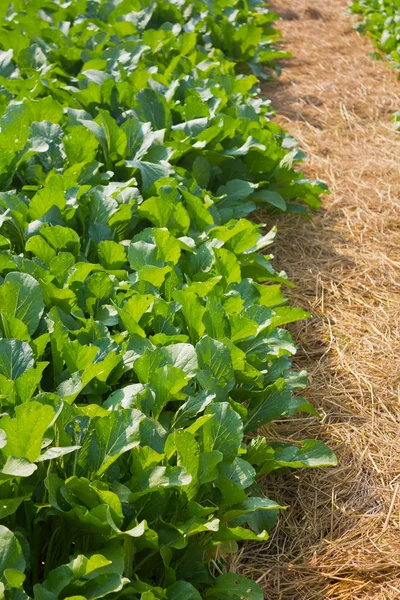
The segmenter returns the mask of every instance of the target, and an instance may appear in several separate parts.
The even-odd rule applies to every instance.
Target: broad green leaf
[[[167,177],[172,173],[172,168],[168,162],[162,159],[159,163],[156,163],[139,160],[129,160],[125,161],[125,165],[130,168],[139,170],[142,181],[142,191],[145,192],[149,188],[157,181],[162,178]]]
[[[204,425],[202,429],[202,441],[204,450],[208,452],[215,450],[221,452],[225,460],[233,459],[236,455],[242,442],[243,432],[243,425],[240,417],[230,406],[228,402],[219,402],[208,407],[206,411],[206,415],[213,415],[213,418]]]
[[[71,377],[62,382],[56,389],[56,394],[65,401],[71,404],[90,381],[94,379],[98,374],[102,372],[102,364],[92,364],[83,370],[75,372],[71,375]]]
[[[11,380],[15,380],[34,365],[33,353],[31,348],[27,343],[12,339],[0,339],[0,374]]]
[[[199,459],[200,451],[199,446],[192,434],[187,431],[177,431],[171,434],[173,446],[175,447],[177,454],[177,464],[186,470],[187,474],[191,476],[191,483],[187,486],[186,493],[189,500],[195,497],[199,486],[199,469],[200,463]]]
[[[182,312],[191,341],[194,343],[203,335],[205,328],[203,322],[203,317],[205,313],[205,308],[196,294],[183,290],[176,290],[173,295],[174,299],[181,304]]]
[[[230,326],[225,309],[221,304],[212,298],[209,298],[206,305],[206,311],[203,320],[206,330],[207,335],[216,340],[220,340],[231,335]]]
[[[56,252],[64,251],[68,252],[76,256],[78,254],[80,247],[80,240],[78,234],[71,228],[58,225],[52,225],[45,223],[40,229],[40,234]]]
[[[258,202],[269,204],[283,211],[286,211],[286,203],[283,197],[277,192],[272,191],[268,190],[256,190],[251,198]]]
[[[215,541],[221,542],[238,541],[264,541],[268,540],[269,536],[267,531],[263,531],[259,533],[256,533],[249,529],[240,526],[230,527],[222,523],[219,530],[214,537]]]
[[[247,460],[245,460],[239,456],[236,456],[232,462],[228,463],[224,462],[219,469],[222,476],[229,479],[242,488],[245,489],[249,487],[254,483],[256,472]]]
[[[8,457],[25,458],[33,462],[39,457],[41,449],[42,440],[47,428],[51,425],[54,420],[56,415],[53,406],[45,405],[32,401],[16,407],[15,412],[15,417],[4,416],[0,421],[0,427],[5,433],[7,437],[7,443],[2,450],[3,456]]]
[[[226,185],[219,188],[216,195],[220,196],[226,194],[229,201],[243,200],[250,196],[258,186],[247,181],[236,179],[231,179]]]
[[[170,400],[175,397],[179,397],[179,393],[189,381],[189,377],[180,369],[167,364],[155,370],[150,376],[150,383],[155,392],[155,400],[152,409],[152,414],[154,418],[158,418],[162,410]]]
[[[161,266],[161,263],[157,259],[157,249],[156,245],[145,241],[139,240],[141,241],[132,242],[129,247],[128,252],[128,257],[130,265],[133,269],[138,271],[143,267],[148,265],[157,266]]]
[[[214,588],[210,588],[205,595],[206,598],[215,598],[219,600],[225,599],[230,597],[239,599],[254,600],[263,600],[263,594],[259,586],[255,582],[240,575],[229,573],[230,574],[223,575],[217,578]]]
[[[223,516],[221,520],[224,522],[228,522],[237,518],[243,515],[249,514],[259,510],[275,510],[283,508],[280,505],[273,501],[266,498],[252,497],[246,501],[236,506],[229,509]]]
[[[31,275],[23,273],[12,272],[8,273],[3,284],[0,288],[0,300],[1,312],[6,319],[15,317],[23,322],[27,327],[29,334],[32,335],[37,329],[44,308],[43,295],[40,285]]]
[[[279,447],[275,450],[274,463],[274,468],[284,467],[299,468],[312,468],[332,466],[337,466],[337,458],[329,448],[323,442],[316,440],[304,440],[300,448],[290,445]],[[264,472],[264,468],[261,470]]]
[[[18,395],[21,402],[28,402],[32,397],[35,392],[41,381],[44,369],[48,366],[48,362],[40,362],[33,368],[27,370],[18,377],[15,382],[15,389]]]
[[[190,583],[182,581],[178,581],[167,589],[167,600],[201,600],[201,595]]]
[[[98,141],[91,131],[82,126],[72,127],[68,134],[64,136],[62,141],[69,165],[74,165],[77,163],[89,162],[95,159],[98,146]]]
[[[198,359],[199,372],[197,373],[197,377],[202,387],[225,397],[235,385],[235,379],[230,350],[222,343],[207,336],[204,336],[196,346],[196,351]]]
[[[74,445],[76,446],[58,447],[54,446],[49,448],[42,454],[37,458],[37,462],[41,462],[49,460],[57,459],[58,458],[79,450],[81,446]]]
[[[192,221],[196,223],[199,230],[204,229],[208,225],[212,225],[214,221],[212,216],[201,199],[193,194],[186,190],[182,189],[181,193],[186,203],[187,209]]]
[[[150,88],[145,88],[138,93],[136,97],[136,112],[142,121],[149,122],[154,130],[159,130],[168,127],[171,123],[171,118],[169,109],[167,103],[162,95]]]
[[[248,420],[245,425],[245,432],[252,431],[280,416],[284,414],[290,409],[292,402],[292,396],[290,391],[286,385],[284,378],[277,380],[275,383],[267,387],[260,400],[258,400],[255,406],[250,408]]]
[[[116,122],[107,111],[100,109],[99,112],[98,120],[103,130],[107,145],[107,149],[110,154],[114,153],[122,157],[124,157],[127,144],[127,140],[125,132],[120,128],[118,126]]]
[[[91,437],[86,438],[79,455],[79,463],[84,467],[86,465],[90,472],[95,473],[99,476],[103,473],[124,453],[140,444],[140,425],[145,416],[139,411],[135,410],[130,411],[126,410],[120,410],[97,420]]]
[[[31,252],[38,258],[48,266],[56,256],[56,251],[39,235],[34,235],[28,239],[25,245],[25,250]]]
[[[122,245],[117,243],[113,241],[103,241],[98,244],[98,252],[100,261],[103,267],[107,269],[119,269],[123,268],[127,261],[126,251]]]
[[[4,526],[0,524],[0,573],[4,573],[5,569],[12,569],[23,573],[26,566],[26,562],[22,552],[20,543],[14,533]]]
[[[57,188],[53,188],[48,185],[37,192],[30,201],[29,206],[29,211],[31,219],[34,220],[41,218],[53,207],[57,207],[61,210],[65,207],[66,201],[64,191]]]
[[[279,327],[282,325],[296,321],[310,318],[310,314],[303,310],[299,308],[289,307],[280,307],[274,309],[274,315],[272,318],[271,325],[274,327]]]
[[[32,475],[36,470],[37,466],[25,458],[18,458],[11,456],[9,456],[0,470],[0,473],[7,479],[15,477],[28,477]]]
[[[111,564],[111,561],[101,554],[94,554],[88,557],[84,555],[80,555],[71,561],[70,566],[74,576],[76,579],[81,578],[93,573],[95,571]]]
[[[166,347],[162,350],[168,361],[171,365],[182,370],[189,376],[194,376],[198,367],[197,355],[195,349],[191,344],[181,343],[173,344]]]
[[[9,568],[4,570],[4,576],[6,580],[9,587],[17,589],[21,587],[25,579],[25,575],[18,570],[16,569],[9,569]]]
[[[220,451],[216,450],[201,452],[199,459],[199,484],[201,485],[206,483],[210,483],[216,480],[218,476],[218,469],[217,467],[224,457]]]
[[[132,491],[132,500],[161,489],[173,487],[187,486],[191,483],[192,479],[190,475],[186,473],[185,469],[178,467],[162,467],[160,466],[143,472],[142,474],[134,475],[130,481],[129,486]]]
[[[188,424],[194,417],[205,409],[215,398],[215,394],[209,394],[206,390],[202,390],[195,395],[189,397],[185,403],[180,406],[175,414],[173,422],[175,427],[182,427]]]
[[[139,384],[131,384],[113,392],[102,405],[105,408],[109,410],[130,409],[135,408],[140,410],[143,402],[147,405],[148,401],[152,404],[154,401],[154,396],[148,385]]]
[[[222,276],[227,285],[236,282],[240,282],[242,276],[241,273],[240,263],[234,253],[224,248],[220,248],[214,250],[216,261],[216,268],[218,275]]]

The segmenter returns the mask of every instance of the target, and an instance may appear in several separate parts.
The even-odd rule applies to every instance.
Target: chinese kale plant
[[[354,13],[359,14],[362,18],[356,26],[357,31],[369,35],[378,49],[386,54],[395,69],[400,70],[400,5],[398,0],[355,0],[350,6],[350,10]],[[400,128],[400,110],[392,116],[398,130]],[[380,58],[379,52],[377,56]]]
[[[302,157],[291,138],[269,120],[270,104],[257,94],[257,77],[282,54],[271,46],[278,36],[271,24],[276,17],[257,0],[70,0],[62,1],[16,0],[0,5],[0,597],[9,600],[95,600],[99,598],[140,600],[262,599],[258,585],[226,571],[222,557],[243,540],[266,540],[281,507],[262,496],[255,477],[284,469],[335,464],[335,456],[320,442],[307,440],[297,447],[269,442],[253,433],[274,418],[315,411],[297,392],[305,385],[305,373],[292,371],[290,359],[296,348],[284,324],[306,317],[304,311],[285,305],[280,284],[288,283],[283,273],[276,273],[263,250],[271,244],[275,233],[245,218],[259,205],[271,214],[281,211],[304,213],[318,206],[323,184],[305,179],[293,166]]]

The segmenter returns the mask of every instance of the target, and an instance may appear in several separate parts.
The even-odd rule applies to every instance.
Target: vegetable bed
[[[0,596],[12,600],[93,600],[104,597],[148,600],[261,599],[263,594],[255,583],[228,572],[226,559],[242,540],[266,540],[281,507],[264,497],[256,477],[288,469],[336,464],[334,455],[322,442],[307,440],[297,447],[269,442],[253,432],[278,417],[316,411],[298,393],[305,385],[305,373],[291,370],[291,357],[297,349],[285,325],[308,316],[303,310],[287,306],[280,285],[290,285],[284,273],[276,273],[265,250],[274,240],[275,232],[246,218],[260,205],[269,216],[282,211],[305,214],[318,207],[324,184],[308,180],[294,168],[302,156],[291,137],[270,120],[271,105],[258,94],[257,81],[282,53],[272,46],[280,38],[272,23],[277,17],[257,0],[176,0],[171,2],[138,0],[73,0],[62,2],[17,0],[0,6],[0,455]]]
[[[400,5],[398,1],[390,0],[355,0],[350,6],[350,10],[354,13],[359,14],[362,18],[360,22],[356,24],[356,29],[361,33],[365,33],[370,36],[379,50],[385,53],[395,69],[400,70]],[[392,116],[397,129],[400,128],[400,110]],[[376,58],[381,58],[381,54],[376,53]]]

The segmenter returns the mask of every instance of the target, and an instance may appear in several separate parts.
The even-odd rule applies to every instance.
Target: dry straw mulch
[[[285,269],[298,288],[288,293],[296,304],[311,311],[313,318],[293,330],[300,347],[298,366],[309,371],[309,386],[305,396],[323,413],[322,423],[307,417],[283,421],[264,431],[267,437],[295,441],[311,437],[321,438],[336,450],[340,462],[338,468],[303,472],[277,478],[267,477],[264,482],[266,495],[291,507],[280,517],[280,524],[267,544],[244,547],[234,566],[260,582],[267,600],[378,600],[400,599],[400,277],[400,134],[391,128],[390,115],[400,107],[400,83],[385,61],[372,60],[368,55],[373,46],[353,31],[353,18],[346,14],[346,0],[275,0],[274,7],[281,15],[285,45],[295,57],[285,63],[282,78],[265,86],[265,93],[272,100],[281,124],[297,138],[310,159],[306,169],[308,175],[326,180],[332,193],[324,199],[324,207],[311,221],[282,218],[275,250],[277,267]]]

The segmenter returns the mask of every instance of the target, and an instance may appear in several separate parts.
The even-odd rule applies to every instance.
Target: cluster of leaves
[[[279,470],[335,464],[335,456],[320,442],[307,440],[297,447],[248,435],[277,417],[316,411],[297,393],[305,384],[305,373],[292,371],[290,359],[297,349],[284,325],[307,316],[302,310],[286,306],[281,290],[286,275],[275,272],[264,250],[276,235],[245,218],[259,203],[271,211],[305,212],[317,206],[324,185],[304,178],[292,165],[301,158],[291,138],[269,120],[270,104],[257,95],[257,76],[281,54],[271,46],[278,36],[271,24],[276,17],[257,0],[69,0],[65,1],[15,0],[0,6],[0,559],[0,596],[9,600],[94,600],[105,597],[149,600],[262,599],[261,591],[252,581],[224,572],[221,558],[242,540],[266,540],[281,507],[261,494],[255,478]]]
[[[354,13],[362,15],[362,20],[356,24],[356,29],[361,33],[365,33],[371,37],[378,49],[386,54],[393,65],[394,69],[400,69],[400,5],[398,1],[394,0],[356,0],[350,5],[350,10]],[[400,128],[400,111],[394,114],[393,118],[396,128]],[[380,53],[375,56],[380,59]]]

